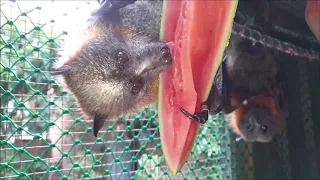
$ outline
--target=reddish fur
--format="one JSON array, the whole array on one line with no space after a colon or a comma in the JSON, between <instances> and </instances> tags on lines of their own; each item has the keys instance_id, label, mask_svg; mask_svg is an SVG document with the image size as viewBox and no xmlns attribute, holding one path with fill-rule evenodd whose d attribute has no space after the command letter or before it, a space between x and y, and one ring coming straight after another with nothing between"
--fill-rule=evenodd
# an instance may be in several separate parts
<instances>
[{"instance_id":1,"label":"reddish fur","mask_svg":"<svg viewBox=\"0 0 320 180\"><path fill-rule=\"evenodd\" d=\"M231 118L229 122L230 127L231 127L234 132L235 133L239 135L241 134L239 127L240 125L241 117L247 112L249 107L251 106L260 107L264 107L268 108L271 112L273 116L276 121L278 129L281 126L280 115L279 111L277 109L277 101L275 97L273 96L269 96L262 94L261 94L256 97L254 101L250 102L247 106L243 106L239 108L231 113L230 112ZM230 93L231 104L234 106L240 104L245 98L240 97L232 93Z\"/></svg>"}]
</instances>

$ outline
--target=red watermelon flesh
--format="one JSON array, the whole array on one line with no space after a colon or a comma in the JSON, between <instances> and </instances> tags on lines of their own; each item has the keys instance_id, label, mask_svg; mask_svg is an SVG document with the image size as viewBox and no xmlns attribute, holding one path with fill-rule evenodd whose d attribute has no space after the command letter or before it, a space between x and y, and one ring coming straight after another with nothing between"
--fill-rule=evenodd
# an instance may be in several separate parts
<instances>
[{"instance_id":1,"label":"red watermelon flesh","mask_svg":"<svg viewBox=\"0 0 320 180\"><path fill-rule=\"evenodd\" d=\"M319 41L320 39L320 0L308 0L307 3L305 11L305 18L308 25L310 29L314 34Z\"/></svg>"},{"instance_id":2,"label":"red watermelon flesh","mask_svg":"<svg viewBox=\"0 0 320 180\"><path fill-rule=\"evenodd\" d=\"M190 59L186 56L188 53L182 50L187 50L186 45L188 44L181 40L186 39L185 35L188 35L182 31L175 32L175 42L174 46L169 46L173 56L173 61L171 67L160 76L160 83L161 87L159 97L160 97L159 104L160 114L159 112L160 126L160 134L162 145L162 149L167 163L172 174L175 176L181 168L189 153L194 141L198 127L198 122L188 120L177 107L183 106L187 111L194 112L196 105L197 95L194 86ZM188 21L178 21L177 26L183 29ZM171 1L167 1L168 7Z\"/></svg>"},{"instance_id":3,"label":"red watermelon flesh","mask_svg":"<svg viewBox=\"0 0 320 180\"><path fill-rule=\"evenodd\" d=\"M193 1L183 0L180 5L177 1L165 1L163 15L161 38L164 42L174 41L172 48L173 62L170 68L160 75L159 104L160 135L164 154L168 166L174 177L180 169L181 169L189 154L193 146L197 133L198 127L198 123L190 120L181 113L180 106L191 113L199 110L200 105L207 97L212 84L215 73L222 60L223 51L225 47L230 34L234 15L236 9L237 1ZM176 29L173 25L176 24Z\"/></svg>"}]
</instances>

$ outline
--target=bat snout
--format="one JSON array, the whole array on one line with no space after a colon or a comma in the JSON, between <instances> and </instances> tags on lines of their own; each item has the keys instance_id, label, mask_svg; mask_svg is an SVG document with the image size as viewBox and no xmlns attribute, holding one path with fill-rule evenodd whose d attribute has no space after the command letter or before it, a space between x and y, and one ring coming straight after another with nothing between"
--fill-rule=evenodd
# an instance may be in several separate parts
<instances>
[{"instance_id":1,"label":"bat snout","mask_svg":"<svg viewBox=\"0 0 320 180\"><path fill-rule=\"evenodd\" d=\"M247 114L241 121L240 128L239 128L241 133L242 139L243 139L250 142L261 142L265 143L271 141L275 134L275 125L273 122L274 120L269 116L255 116L252 114Z\"/></svg>"},{"instance_id":2,"label":"bat snout","mask_svg":"<svg viewBox=\"0 0 320 180\"><path fill-rule=\"evenodd\" d=\"M165 46L161 48L160 52L160 56L159 60L161 63L162 64L167 65L171 65L172 61L172 58L170 50L168 46Z\"/></svg>"},{"instance_id":3,"label":"bat snout","mask_svg":"<svg viewBox=\"0 0 320 180\"><path fill-rule=\"evenodd\" d=\"M257 131L255 136L253 137L256 137L255 141L260 142L266 143L270 141L271 141L274 136L274 134L275 134L273 130L275 128L271 125L273 124L268 125L264 124L261 124L257 123Z\"/></svg>"},{"instance_id":4,"label":"bat snout","mask_svg":"<svg viewBox=\"0 0 320 180\"><path fill-rule=\"evenodd\" d=\"M152 79L157 75L167 69L172 63L172 56L170 50L168 46L161 43L160 42L160 46L159 43L154 48L151 54L145 55L145 58L142 59L135 71L135 75L143 77L146 81L148 81Z\"/></svg>"}]
</instances>

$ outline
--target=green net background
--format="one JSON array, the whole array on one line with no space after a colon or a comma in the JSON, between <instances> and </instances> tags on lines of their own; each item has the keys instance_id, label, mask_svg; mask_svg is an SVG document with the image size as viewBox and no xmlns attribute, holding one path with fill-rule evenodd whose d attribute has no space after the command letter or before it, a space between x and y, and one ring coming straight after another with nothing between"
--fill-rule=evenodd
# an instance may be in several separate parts
<instances>
[{"instance_id":1,"label":"green net background","mask_svg":"<svg viewBox=\"0 0 320 180\"><path fill-rule=\"evenodd\" d=\"M172 179L164 160L160 144L157 109L155 105L142 109L136 113L114 119L114 126L104 126L96 140L92 134L92 121L82 119L78 108L74 103L74 99L64 91L49 74L50 63L57 58L57 50L63 46L64 38L70 33L62 28L69 23L58 26L60 20L70 18L76 21L81 14L78 10L87 9L90 3L82 2L83 6L76 7L76 3L66 2L60 8L70 7L65 13L56 11L55 7L47 4L45 9L39 1L20 1L13 3L6 1L1 1L0 53L1 57L0 68L0 90L1 104L0 113L1 117L0 128L0 179ZM259 179L300 177L319 178L318 152L320 152L317 128L320 123L312 120L320 118L317 108L320 101L317 91L319 87L319 65L309 64L305 61L294 61L292 57L283 57L288 77L288 86L291 90L290 97L290 116L287 121L287 127L273 142L266 144L252 144L241 141L235 143L235 137L231 132L221 114L210 118L206 125L202 126L190 156L175 179ZM77 12L72 16L71 10ZM97 2L91 1L91 5ZM302 104L301 107L294 104Z\"/></svg>"},{"instance_id":2,"label":"green net background","mask_svg":"<svg viewBox=\"0 0 320 180\"><path fill-rule=\"evenodd\" d=\"M148 178L161 179L170 177L161 149L158 124L158 118L156 105L145 108L134 114L115 119L113 126L105 127L99 134L99 138L95 139L92 134L92 121L81 119L79 109L75 105L72 97L65 92L56 83L49 73L51 62L57 58L57 49L63 46L63 41L68 33L55 25L58 20L45 18L47 11L35 1L27 1L23 3L16 3L5 2L1 8L1 71L1 127L0 146L1 178L44 179L73 179L109 177L113 179L143 179ZM195 145L188 161L177 178L205 178L218 179L229 175L230 167L229 152L227 148L229 131L225 128L223 118L219 116L213 118L202 130ZM75 9L75 4L71 5L70 10ZM69 14L65 14L66 19Z\"/></svg>"}]
</instances>

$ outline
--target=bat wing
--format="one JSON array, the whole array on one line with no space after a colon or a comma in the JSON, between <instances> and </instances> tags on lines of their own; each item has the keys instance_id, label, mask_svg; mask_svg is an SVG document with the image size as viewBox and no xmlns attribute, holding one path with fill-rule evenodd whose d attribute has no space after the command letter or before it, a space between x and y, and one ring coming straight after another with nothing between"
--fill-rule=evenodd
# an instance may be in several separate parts
<instances>
[{"instance_id":1,"label":"bat wing","mask_svg":"<svg viewBox=\"0 0 320 180\"><path fill-rule=\"evenodd\" d=\"M286 92L288 92L288 88L286 83L287 81L287 74L285 70L279 70L276 76L277 85L278 91L278 103L277 107L279 112L282 119L286 119L289 115L288 104L288 97L286 96ZM282 69L282 64L280 64L280 69Z\"/></svg>"},{"instance_id":2,"label":"bat wing","mask_svg":"<svg viewBox=\"0 0 320 180\"><path fill-rule=\"evenodd\" d=\"M228 92L227 83L228 82L227 79L225 68L226 65L225 60L223 60L218 69L214 79L214 82L211 89L208 97L205 103L207 104L209 108L210 114L216 114L222 111L225 107L225 106L229 104Z\"/></svg>"},{"instance_id":3,"label":"bat wing","mask_svg":"<svg viewBox=\"0 0 320 180\"><path fill-rule=\"evenodd\" d=\"M280 112L281 119L285 120L289 115L288 107L287 98L284 93L283 90L283 86L279 85L278 87L279 87L278 105L277 110L278 108L279 114Z\"/></svg>"}]
</instances>

